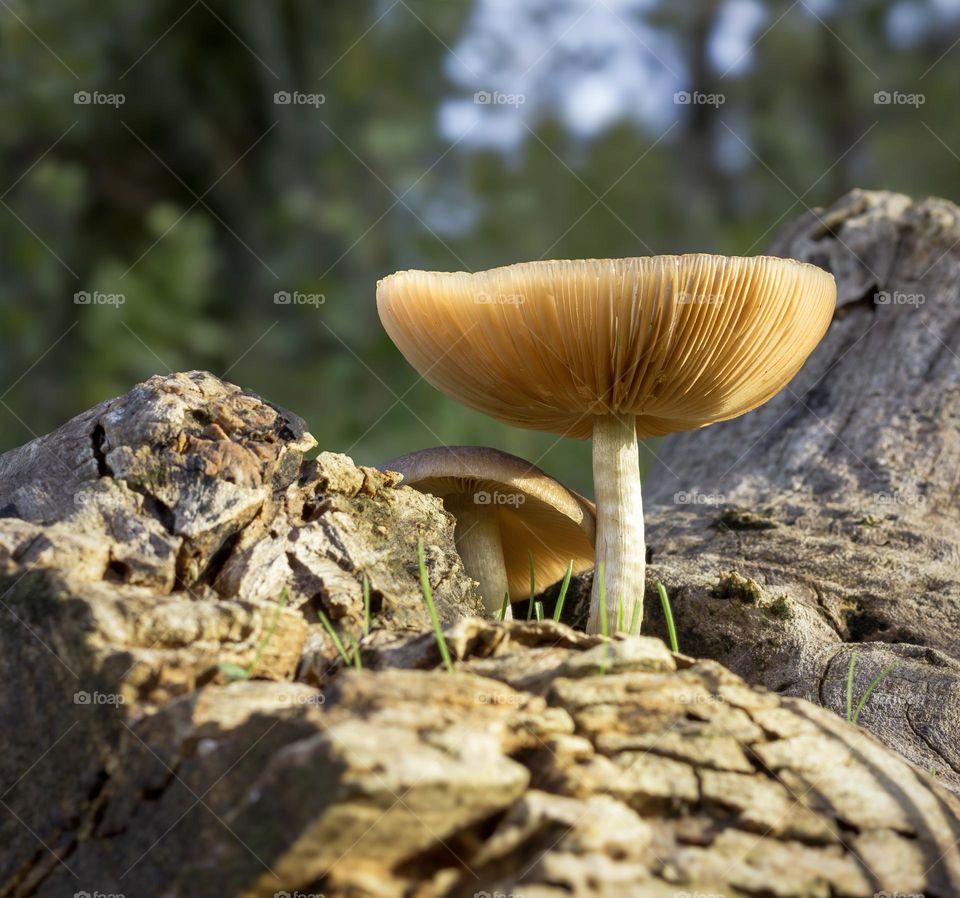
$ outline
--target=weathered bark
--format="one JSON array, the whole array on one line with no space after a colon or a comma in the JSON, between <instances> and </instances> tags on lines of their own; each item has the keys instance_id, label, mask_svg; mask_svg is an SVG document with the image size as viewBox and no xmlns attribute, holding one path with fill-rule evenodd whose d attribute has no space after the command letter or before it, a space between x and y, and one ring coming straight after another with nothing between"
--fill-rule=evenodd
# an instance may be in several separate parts
<instances>
[{"instance_id":1,"label":"weathered bark","mask_svg":"<svg viewBox=\"0 0 960 898\"><path fill-rule=\"evenodd\" d=\"M472 896L499 892L535 896L675 896L680 892L860 898L884 889L951 897L960 883L960 801L863 732L805 701L756 692L718 665L671 655L659 640L634 636L610 643L551 622L484 622L472 618L447 628L459 672L396 668L398 660L431 666L438 660L434 644L385 631L363 653L368 669L333 672L322 689L298 683L256 682L209 685L123 724L115 747L78 819L58 831L64 866L40 852L24 855L20 882L10 882L10 894L52 898L79 887L146 896L271 896L283 891L332 896Z\"/></svg>"},{"instance_id":2,"label":"weathered bark","mask_svg":"<svg viewBox=\"0 0 960 898\"><path fill-rule=\"evenodd\" d=\"M453 521L436 498L395 488L393 478L328 452L306 462L302 453L316 444L299 419L207 374L194 373L155 379L70 421L57 431L0 458L0 725L6 737L0 777L0 894L30 894L35 882L59 867L53 853L69 855L102 813L101 786L122 761L128 724L182 696L190 703L210 682L225 682L219 664L247 667L255 678L320 680L336 653L317 616L323 610L347 637L358 637L363 622L362 574L368 578L379 627L418 632L429 624L420 591L415 545L422 536L439 615L445 622L482 611L453 546ZM70 891L108 891L93 880ZM156 786L144 787L143 799L169 775L155 770ZM123 799L137 804L139 792Z\"/></svg>"},{"instance_id":3,"label":"weathered bark","mask_svg":"<svg viewBox=\"0 0 960 898\"><path fill-rule=\"evenodd\" d=\"M330 452L305 461L315 442L296 417L201 372L154 379L0 460L0 722L7 737L0 758L0 897L49 898L81 892L194 898L311 893L336 898L466 898L482 893L546 896L867 896L881 891L944 897L960 894L960 800L945 787L957 749L957 520L950 503L956 490L957 365L923 330L954 346L958 323L948 276L916 275L923 257L960 264L960 212L939 201L917 206L890 195L854 195L825 216L832 227L818 238L804 222L778 244L786 252L826 264L839 275L842 307L827 339L791 388L839 437L830 436L809 412L789 411L789 392L743 420L665 441L662 456L680 479L651 486L647 621L657 631L657 579L669 587L684 651L713 658L784 695L752 687L716 662L671 654L658 639L589 635L559 624L485 621L454 548L453 521L439 502ZM859 729L797 695L842 711L847 658L858 649L857 698L889 656L902 662L865 705ZM445 673L420 593L415 552L419 537L457 672ZM871 306L869 266L883 288L927 288L921 309ZM866 474L847 447L880 476L888 493L915 487L929 507L880 502ZM364 670L344 665L320 621L321 610L358 654ZM723 493L716 505L671 503L678 491ZM577 581L568 609L586 613L589 577ZM363 575L371 585L371 632L364 637ZM920 766L912 765L866 733L867 727ZM725 470L760 437L742 469Z\"/></svg>"},{"instance_id":4,"label":"weathered bark","mask_svg":"<svg viewBox=\"0 0 960 898\"><path fill-rule=\"evenodd\" d=\"M647 631L666 636L655 590L658 579L668 587L682 650L720 661L750 681L785 694L804 697L844 714L850 653L857 652L855 701L888 663L899 664L866 703L859 722L912 761L956 787L960 785L960 479L960 209L945 200L912 201L898 194L854 191L828 210L806 215L778 236L769 252L815 262L836 274L839 307L827 336L792 383L769 403L739 419L667 438L657 450L660 462L645 485L648 557Z\"/></svg>"}]
</instances>

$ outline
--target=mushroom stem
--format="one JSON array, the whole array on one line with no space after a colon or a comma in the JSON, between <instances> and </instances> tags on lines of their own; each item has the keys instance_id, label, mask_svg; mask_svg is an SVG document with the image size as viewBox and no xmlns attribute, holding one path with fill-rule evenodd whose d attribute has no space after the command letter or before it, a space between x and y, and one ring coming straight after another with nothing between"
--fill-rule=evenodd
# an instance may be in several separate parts
<instances>
[{"instance_id":1,"label":"mushroom stem","mask_svg":"<svg viewBox=\"0 0 960 898\"><path fill-rule=\"evenodd\" d=\"M596 418L593 433L593 471L597 511L596 538L596 561L587 630L592 633L600 632L600 598L599 563L604 562L607 615L611 630L615 630L621 600L623 607L623 619L628 625L632 618L634 606L639 601L641 622L645 571L645 549L639 454L634 414L610 414Z\"/></svg>"},{"instance_id":2,"label":"mushroom stem","mask_svg":"<svg viewBox=\"0 0 960 898\"><path fill-rule=\"evenodd\" d=\"M500 529L496 511L488 506L477 504L472 496L447 499L447 510L456 517L455 543L468 575L479 582L479 589L486 610L494 617L499 614L508 585ZM513 618L508 601L505 618Z\"/></svg>"}]
</instances>

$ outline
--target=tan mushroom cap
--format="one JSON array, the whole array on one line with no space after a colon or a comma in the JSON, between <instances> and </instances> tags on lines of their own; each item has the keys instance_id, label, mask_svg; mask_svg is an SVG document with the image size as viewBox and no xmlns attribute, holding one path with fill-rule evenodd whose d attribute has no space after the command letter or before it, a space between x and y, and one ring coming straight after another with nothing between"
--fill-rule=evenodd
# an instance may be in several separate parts
<instances>
[{"instance_id":1,"label":"tan mushroom cap","mask_svg":"<svg viewBox=\"0 0 960 898\"><path fill-rule=\"evenodd\" d=\"M404 484L446 500L455 496L464 497L488 508L498 516L509 591L512 601L529 596L529 551L533 556L537 591L563 578L571 559L577 574L594 566L596 513L594 504L522 458L487 447L454 446L434 448L412 453L384 463L380 469L401 472ZM476 501L480 494L485 494L491 501Z\"/></svg>"},{"instance_id":2,"label":"tan mushroom cap","mask_svg":"<svg viewBox=\"0 0 960 898\"><path fill-rule=\"evenodd\" d=\"M833 276L811 264L771 257L730 257L699 254L597 260L528 262L476 273L400 271L378 282L378 310L385 329L409 362L435 387L468 406L516 426L582 438L591 437L594 416L611 413L636 414L638 436L645 437L696 428L740 415L766 402L790 381L827 330L835 307L836 291Z\"/></svg>"}]
</instances>

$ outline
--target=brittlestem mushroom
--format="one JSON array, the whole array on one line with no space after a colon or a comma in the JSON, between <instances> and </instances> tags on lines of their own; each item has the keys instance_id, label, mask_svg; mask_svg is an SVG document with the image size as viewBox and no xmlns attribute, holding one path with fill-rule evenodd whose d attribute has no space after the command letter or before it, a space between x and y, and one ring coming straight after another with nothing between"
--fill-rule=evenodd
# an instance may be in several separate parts
<instances>
[{"instance_id":1,"label":"brittlestem mushroom","mask_svg":"<svg viewBox=\"0 0 960 898\"><path fill-rule=\"evenodd\" d=\"M455 542L467 573L477 582L488 613L499 613L506 594L512 601L523 597L528 589L529 559L533 559L535 583L544 588L561 578L571 562L576 573L589 569L594 557L595 511L593 504L522 458L487 447L455 446L426 449L383 463L380 469L400 472L404 485L438 496L456 520Z\"/></svg>"},{"instance_id":2,"label":"brittlestem mushroom","mask_svg":"<svg viewBox=\"0 0 960 898\"><path fill-rule=\"evenodd\" d=\"M634 604L643 600L645 552L637 440L700 427L740 415L771 399L793 378L825 333L835 308L836 290L832 275L808 263L770 257L729 257L698 255L524 263L477 273L398 272L378 283L378 309L385 328L405 357L431 384L464 404L516 426L593 440L593 465L597 507L596 560L605 562L608 619L631 619ZM595 576L588 630L599 630L600 584Z\"/></svg>"}]
</instances>

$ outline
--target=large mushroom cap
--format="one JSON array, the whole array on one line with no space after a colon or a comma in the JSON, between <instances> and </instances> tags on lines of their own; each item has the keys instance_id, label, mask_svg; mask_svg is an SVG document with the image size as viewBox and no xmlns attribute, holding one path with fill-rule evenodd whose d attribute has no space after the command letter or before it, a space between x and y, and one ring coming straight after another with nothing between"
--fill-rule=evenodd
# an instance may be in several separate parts
<instances>
[{"instance_id":1,"label":"large mushroom cap","mask_svg":"<svg viewBox=\"0 0 960 898\"><path fill-rule=\"evenodd\" d=\"M384 328L407 359L432 385L466 405L516 426L583 438L591 436L594 416L612 413L634 414L639 437L692 429L737 416L767 401L789 382L827 330L835 307L836 291L832 275L810 264L772 257L730 257L700 254L599 260L529 262L477 273L398 272L378 282L377 305Z\"/></svg>"},{"instance_id":2,"label":"large mushroom cap","mask_svg":"<svg viewBox=\"0 0 960 898\"><path fill-rule=\"evenodd\" d=\"M513 601L529 594L529 552L533 557L537 590L542 589L563 577L570 562L574 562L575 574L590 569L594 565L595 507L591 502L522 458L487 447L453 446L422 450L384 463L380 469L401 472L404 484L446 500L455 496L485 507L498 518L509 591Z\"/></svg>"}]
</instances>

